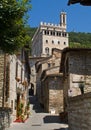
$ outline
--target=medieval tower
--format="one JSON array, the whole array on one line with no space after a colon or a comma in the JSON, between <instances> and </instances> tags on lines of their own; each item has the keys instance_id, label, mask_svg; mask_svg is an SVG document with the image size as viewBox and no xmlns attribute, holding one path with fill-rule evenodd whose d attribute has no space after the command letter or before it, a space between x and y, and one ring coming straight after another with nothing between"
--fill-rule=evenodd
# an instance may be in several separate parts
<instances>
[{"instance_id":1,"label":"medieval tower","mask_svg":"<svg viewBox=\"0 0 91 130\"><path fill-rule=\"evenodd\" d=\"M35 33L35 34L32 39L32 56L30 58L31 76L30 74L31 84L31 86L35 87L34 88L34 96L36 93L36 74L35 65L36 61L37 61L42 58L43 59L45 57L50 57L48 56L52 55L52 49L55 48L62 50L67 47L68 47L68 33L66 31L67 27L66 20L66 14L65 12L61 12L60 16L60 20L59 24L45 23L41 22L40 25Z\"/></svg>"},{"instance_id":2,"label":"medieval tower","mask_svg":"<svg viewBox=\"0 0 91 130\"><path fill-rule=\"evenodd\" d=\"M61 50L65 48L66 47L68 47L68 33L66 31L66 14L65 12L61 12L60 17L60 24L56 25L58 24L55 25L50 23L45 23L41 22L39 27L36 32L32 40L32 56L37 57L43 57L50 56L51 54L52 48L57 48Z\"/></svg>"}]
</instances>

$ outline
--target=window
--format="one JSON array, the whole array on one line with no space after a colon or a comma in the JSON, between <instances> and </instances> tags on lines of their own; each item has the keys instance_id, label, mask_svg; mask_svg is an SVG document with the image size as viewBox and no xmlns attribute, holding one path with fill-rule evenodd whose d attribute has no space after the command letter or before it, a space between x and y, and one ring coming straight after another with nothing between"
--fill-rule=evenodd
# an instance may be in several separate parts
<instances>
[{"instance_id":1,"label":"window","mask_svg":"<svg viewBox=\"0 0 91 130\"><path fill-rule=\"evenodd\" d=\"M48 63L48 69L50 67L50 63Z\"/></svg>"},{"instance_id":2,"label":"window","mask_svg":"<svg viewBox=\"0 0 91 130\"><path fill-rule=\"evenodd\" d=\"M53 34L51 30L51 36Z\"/></svg>"},{"instance_id":3,"label":"window","mask_svg":"<svg viewBox=\"0 0 91 130\"><path fill-rule=\"evenodd\" d=\"M57 36L59 36L59 33L57 31Z\"/></svg>"},{"instance_id":4,"label":"window","mask_svg":"<svg viewBox=\"0 0 91 130\"><path fill-rule=\"evenodd\" d=\"M49 35L49 31L47 31L48 36Z\"/></svg>"},{"instance_id":5,"label":"window","mask_svg":"<svg viewBox=\"0 0 91 130\"><path fill-rule=\"evenodd\" d=\"M49 48L47 46L45 49L45 53L49 55Z\"/></svg>"},{"instance_id":6,"label":"window","mask_svg":"<svg viewBox=\"0 0 91 130\"><path fill-rule=\"evenodd\" d=\"M48 43L48 40L46 40L46 43Z\"/></svg>"},{"instance_id":7,"label":"window","mask_svg":"<svg viewBox=\"0 0 91 130\"><path fill-rule=\"evenodd\" d=\"M52 44L54 44L54 41L52 39Z\"/></svg>"},{"instance_id":8,"label":"window","mask_svg":"<svg viewBox=\"0 0 91 130\"><path fill-rule=\"evenodd\" d=\"M61 33L59 31L59 36L61 36Z\"/></svg>"},{"instance_id":9,"label":"window","mask_svg":"<svg viewBox=\"0 0 91 130\"><path fill-rule=\"evenodd\" d=\"M44 32L46 36L47 31L46 33L46 29L45 32Z\"/></svg>"},{"instance_id":10,"label":"window","mask_svg":"<svg viewBox=\"0 0 91 130\"><path fill-rule=\"evenodd\" d=\"M67 34L65 32L64 34L65 38Z\"/></svg>"},{"instance_id":11,"label":"window","mask_svg":"<svg viewBox=\"0 0 91 130\"><path fill-rule=\"evenodd\" d=\"M58 41L58 44L60 44L60 41Z\"/></svg>"},{"instance_id":12,"label":"window","mask_svg":"<svg viewBox=\"0 0 91 130\"><path fill-rule=\"evenodd\" d=\"M62 33L63 38L64 37L64 33Z\"/></svg>"},{"instance_id":13,"label":"window","mask_svg":"<svg viewBox=\"0 0 91 130\"><path fill-rule=\"evenodd\" d=\"M18 77L18 62L16 62L16 77Z\"/></svg>"},{"instance_id":14,"label":"window","mask_svg":"<svg viewBox=\"0 0 91 130\"><path fill-rule=\"evenodd\" d=\"M64 42L64 45L66 45L66 42Z\"/></svg>"},{"instance_id":15,"label":"window","mask_svg":"<svg viewBox=\"0 0 91 130\"><path fill-rule=\"evenodd\" d=\"M63 23L65 23L65 15L63 15Z\"/></svg>"}]
</instances>

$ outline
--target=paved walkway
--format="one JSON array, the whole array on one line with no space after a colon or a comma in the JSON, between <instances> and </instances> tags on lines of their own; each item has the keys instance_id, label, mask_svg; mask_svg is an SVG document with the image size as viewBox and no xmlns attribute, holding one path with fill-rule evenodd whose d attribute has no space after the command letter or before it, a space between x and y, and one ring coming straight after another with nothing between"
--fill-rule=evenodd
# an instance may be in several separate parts
<instances>
[{"instance_id":1,"label":"paved walkway","mask_svg":"<svg viewBox=\"0 0 91 130\"><path fill-rule=\"evenodd\" d=\"M36 99L36 97L30 97L30 105L31 103L30 108L31 114L28 120L24 123L13 123L9 129L7 130L68 130L68 125L66 124L61 123L58 115L53 115L48 113L44 113L43 110L38 103Z\"/></svg>"}]
</instances>

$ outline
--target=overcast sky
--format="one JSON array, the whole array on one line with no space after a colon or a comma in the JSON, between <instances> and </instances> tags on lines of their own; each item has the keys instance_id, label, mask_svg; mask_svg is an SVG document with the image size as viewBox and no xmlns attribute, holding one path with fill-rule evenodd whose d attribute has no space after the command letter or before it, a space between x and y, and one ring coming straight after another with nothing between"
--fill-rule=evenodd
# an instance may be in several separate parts
<instances>
[{"instance_id":1,"label":"overcast sky","mask_svg":"<svg viewBox=\"0 0 91 130\"><path fill-rule=\"evenodd\" d=\"M60 16L59 18L61 12L64 11L67 13L67 30L68 32L72 31L79 32L91 32L91 6L83 6L79 4L72 5L68 6L67 4L68 0L31 0L32 8L29 14L29 18L28 22L31 28L32 27L38 27L41 21L43 22L50 23L59 24L60 20Z\"/></svg>"}]
</instances>

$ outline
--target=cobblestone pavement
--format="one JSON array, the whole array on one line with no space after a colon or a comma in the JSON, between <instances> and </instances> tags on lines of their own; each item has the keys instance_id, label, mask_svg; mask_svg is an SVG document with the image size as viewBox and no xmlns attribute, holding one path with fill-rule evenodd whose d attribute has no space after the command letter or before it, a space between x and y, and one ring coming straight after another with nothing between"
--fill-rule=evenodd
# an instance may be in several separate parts
<instances>
[{"instance_id":1,"label":"cobblestone pavement","mask_svg":"<svg viewBox=\"0 0 91 130\"><path fill-rule=\"evenodd\" d=\"M31 114L27 121L24 123L13 123L10 128L6 129L9 130L68 130L68 125L60 122L59 116L58 115L54 115L49 113L44 113L43 110L38 103L36 99L36 97L30 97L30 105L31 103L30 108Z\"/></svg>"}]
</instances>

